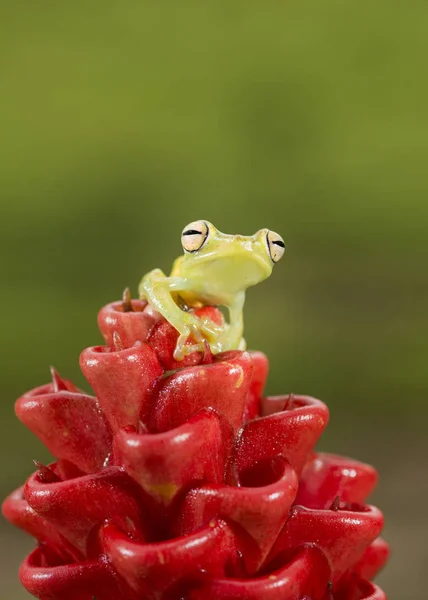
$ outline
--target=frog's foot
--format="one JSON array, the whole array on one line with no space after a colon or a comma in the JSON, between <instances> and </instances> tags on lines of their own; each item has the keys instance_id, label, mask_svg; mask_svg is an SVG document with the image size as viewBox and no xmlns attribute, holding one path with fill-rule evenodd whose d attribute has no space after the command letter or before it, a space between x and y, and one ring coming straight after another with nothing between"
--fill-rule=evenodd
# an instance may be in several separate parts
<instances>
[{"instance_id":1,"label":"frog's foot","mask_svg":"<svg viewBox=\"0 0 428 600\"><path fill-rule=\"evenodd\" d=\"M202 329L203 324L201 320L192 313L183 313L183 326L180 330L180 335L179 335L174 353L174 359L180 361L189 354L195 351L204 351L205 345ZM196 343L194 344L186 344L190 336Z\"/></svg>"},{"instance_id":2,"label":"frog's foot","mask_svg":"<svg viewBox=\"0 0 428 600\"><path fill-rule=\"evenodd\" d=\"M190 334L186 333L180 335L177 341L176 347L173 355L175 360L180 361L190 354L194 352L205 352L207 340L199 336L199 340L195 343L190 344L188 343L190 335L194 339L198 339L198 336L194 332Z\"/></svg>"},{"instance_id":3,"label":"frog's foot","mask_svg":"<svg viewBox=\"0 0 428 600\"><path fill-rule=\"evenodd\" d=\"M229 326L227 324L219 325L210 319L197 317L192 313L186 313L185 318L185 327L181 330L174 353L175 360L182 360L187 355L197 351L205 353L207 341L210 346L212 353L222 352L222 344L219 342ZM189 337L191 337L195 343L189 344Z\"/></svg>"},{"instance_id":4,"label":"frog's foot","mask_svg":"<svg viewBox=\"0 0 428 600\"><path fill-rule=\"evenodd\" d=\"M181 335L178 341L173 355L175 360L179 361L183 360L187 356L195 352L205 352L205 342L201 342L194 344L186 344L187 338L184 342L180 341Z\"/></svg>"},{"instance_id":5,"label":"frog's foot","mask_svg":"<svg viewBox=\"0 0 428 600\"><path fill-rule=\"evenodd\" d=\"M225 332L225 331L229 326L226 324L219 324L215 322L207 317L200 318L201 324L201 331L209 342L212 342Z\"/></svg>"},{"instance_id":6,"label":"frog's foot","mask_svg":"<svg viewBox=\"0 0 428 600\"><path fill-rule=\"evenodd\" d=\"M246 350L246 342L244 338L236 339L232 339L228 336L227 325L218 330L219 334L215 337L209 336L205 336L199 339L196 344L188 344L189 336L196 340L203 330L202 328L179 336L174 353L174 359L180 361L184 359L184 357L194 352L206 352L206 342L208 342L212 353L215 354L231 350L238 350L242 351Z\"/></svg>"}]
</instances>

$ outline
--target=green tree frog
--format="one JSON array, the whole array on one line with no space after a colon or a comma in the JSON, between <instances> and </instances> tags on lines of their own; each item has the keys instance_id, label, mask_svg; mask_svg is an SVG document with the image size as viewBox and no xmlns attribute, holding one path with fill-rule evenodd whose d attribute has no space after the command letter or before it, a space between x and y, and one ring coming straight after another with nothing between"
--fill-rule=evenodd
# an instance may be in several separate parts
<instances>
[{"instance_id":1,"label":"green tree frog","mask_svg":"<svg viewBox=\"0 0 428 600\"><path fill-rule=\"evenodd\" d=\"M202 220L191 223L184 228L181 238L184 255L175 259L170 276L166 276L160 269L156 269L143 276L139 286L139 297L145 300L178 330L179 336L174 355L175 360L182 360L185 355L198 350L203 351L207 340L213 353L234 349L245 349L245 341L243 337L243 309L246 289L264 280L271 274L274 264L280 260L285 250L284 241L281 236L268 229L261 229L252 236L232 235L221 233L209 221ZM229 313L229 323L220 326L207 319L201 319L188 310L205 305L220 305L226 307ZM190 334L196 344L185 344Z\"/></svg>"}]
</instances>

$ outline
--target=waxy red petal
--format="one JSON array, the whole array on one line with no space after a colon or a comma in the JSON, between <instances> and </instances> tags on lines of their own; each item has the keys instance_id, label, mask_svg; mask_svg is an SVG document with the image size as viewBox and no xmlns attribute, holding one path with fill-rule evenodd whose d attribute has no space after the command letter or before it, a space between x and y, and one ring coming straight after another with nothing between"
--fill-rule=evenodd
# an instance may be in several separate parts
<instances>
[{"instance_id":1,"label":"waxy red petal","mask_svg":"<svg viewBox=\"0 0 428 600\"><path fill-rule=\"evenodd\" d=\"M351 586L335 594L334 600L387 600L387 596L378 586L373 583L363 579L356 579Z\"/></svg>"},{"instance_id":2,"label":"waxy red petal","mask_svg":"<svg viewBox=\"0 0 428 600\"><path fill-rule=\"evenodd\" d=\"M15 409L18 417L44 444L55 457L73 462L82 471L88 473L95 472L101 468L111 449L111 433L99 406L96 398L84 394L65 391L40 393L40 388L21 396L16 402Z\"/></svg>"},{"instance_id":3,"label":"waxy red petal","mask_svg":"<svg viewBox=\"0 0 428 600\"><path fill-rule=\"evenodd\" d=\"M160 318L160 315L151 309L146 302L139 300L131 300L132 311L125 312L124 302L114 302L109 304L101 309L98 315L98 325L105 340L106 346L114 346L114 335L118 336L124 348L132 348L136 342L145 342L151 330Z\"/></svg>"},{"instance_id":4,"label":"waxy red petal","mask_svg":"<svg viewBox=\"0 0 428 600\"><path fill-rule=\"evenodd\" d=\"M100 405L113 431L116 432L119 428L131 425L137 428L139 421L151 397L155 383L163 373L153 349L146 344L137 342L133 347L115 351L101 346L89 348L83 351L80 358L80 364L82 371L96 394Z\"/></svg>"},{"instance_id":5,"label":"waxy red petal","mask_svg":"<svg viewBox=\"0 0 428 600\"><path fill-rule=\"evenodd\" d=\"M377 482L377 473L373 467L348 458L326 453L318 453L307 462L301 474L299 489L296 499L296 504L301 504L309 508L329 508L337 495L342 502L353 503L363 503L374 488Z\"/></svg>"},{"instance_id":6,"label":"waxy red petal","mask_svg":"<svg viewBox=\"0 0 428 600\"><path fill-rule=\"evenodd\" d=\"M240 487L220 485L202 485L189 491L178 510L180 515L177 525L177 532L182 535L200 527L214 517L219 516L227 521L237 524L244 534L242 546L248 548L243 555L243 559L248 573L254 573L261 565L271 549L273 543L285 522L297 490L298 480L295 472L285 460L277 457L273 465L263 465L264 479L268 478L272 480L259 485L254 481L254 487ZM253 547L252 553L248 550Z\"/></svg>"},{"instance_id":7,"label":"waxy red petal","mask_svg":"<svg viewBox=\"0 0 428 600\"><path fill-rule=\"evenodd\" d=\"M271 552L271 558L277 557L282 552L288 552L292 549L302 544L315 544L324 552L330 563L333 573L333 581L337 581L344 572L348 569L360 558L364 551L381 532L383 525L383 516L379 510L372 506L356 507L352 509L340 510L315 510L297 506L290 511L290 515Z\"/></svg>"},{"instance_id":8,"label":"waxy red petal","mask_svg":"<svg viewBox=\"0 0 428 600\"><path fill-rule=\"evenodd\" d=\"M205 409L177 428L159 434L139 433L124 429L117 433L114 442L115 461L123 466L126 472L138 482L141 487L157 501L162 504L168 505L181 490L194 482L204 481L219 482L224 481L226 465L229 458L232 439L231 429L213 411Z\"/></svg>"},{"instance_id":9,"label":"waxy red petal","mask_svg":"<svg viewBox=\"0 0 428 600\"><path fill-rule=\"evenodd\" d=\"M22 486L7 497L3 503L2 510L4 517L13 524L41 542L49 543L50 547L60 556L65 560L81 558L81 554L58 532L55 526L50 523L33 509L24 498L24 486Z\"/></svg>"},{"instance_id":10,"label":"waxy red petal","mask_svg":"<svg viewBox=\"0 0 428 600\"><path fill-rule=\"evenodd\" d=\"M269 367L267 356L260 352L252 351L249 353L253 361L253 373L250 386L243 413L243 422L246 422L259 416L260 410L260 402L263 392L268 373Z\"/></svg>"},{"instance_id":11,"label":"waxy red petal","mask_svg":"<svg viewBox=\"0 0 428 600\"><path fill-rule=\"evenodd\" d=\"M22 564L20 570L21 582L28 591L41 600L95 600L118 600L125 597L129 600L137 600L137 596L131 596L125 585L120 582L110 565L104 559L78 563L50 565L41 549L35 549Z\"/></svg>"},{"instance_id":12,"label":"waxy red petal","mask_svg":"<svg viewBox=\"0 0 428 600\"><path fill-rule=\"evenodd\" d=\"M327 407L321 401L305 396L295 396L290 400L281 401L283 411L251 421L245 425L237 444L236 465L240 472L257 462L280 455L287 459L299 475L309 455L327 424L329 415Z\"/></svg>"},{"instance_id":13,"label":"waxy red petal","mask_svg":"<svg viewBox=\"0 0 428 600\"><path fill-rule=\"evenodd\" d=\"M313 547L307 547L299 550L296 554L284 567L266 575L249 579L213 579L188 592L184 597L189 600L205 600L209 599L222 600L298 600L306 598L310 600L323 600L330 576L330 570L328 562L322 552Z\"/></svg>"},{"instance_id":14,"label":"waxy red petal","mask_svg":"<svg viewBox=\"0 0 428 600\"><path fill-rule=\"evenodd\" d=\"M153 431L162 432L182 425L203 408L210 408L220 413L230 424L235 429L240 426L245 402L248 393L253 367L251 356L245 352L228 352L217 356L212 364L183 368L164 378L157 388L149 419L149 428Z\"/></svg>"},{"instance_id":15,"label":"waxy red petal","mask_svg":"<svg viewBox=\"0 0 428 600\"><path fill-rule=\"evenodd\" d=\"M363 554L359 559L357 563L353 566L352 571L362 578L369 580L373 579L383 567L388 559L390 552L389 546L385 540L381 538L377 538L374 542L367 547Z\"/></svg>"},{"instance_id":16,"label":"waxy red petal","mask_svg":"<svg viewBox=\"0 0 428 600\"><path fill-rule=\"evenodd\" d=\"M353 600L361 597L361 587L370 588L367 580L373 579L382 568L386 562L389 556L389 545L381 538L377 538L367 547L362 555L359 559L343 576L338 583L337 590L338 597L344 600ZM382 591L377 589L376 594Z\"/></svg>"},{"instance_id":17,"label":"waxy red petal","mask_svg":"<svg viewBox=\"0 0 428 600\"><path fill-rule=\"evenodd\" d=\"M133 589L142 594L146 594L150 600L160 600L169 588L190 577L198 577L203 573L207 575L224 575L227 564L234 562L236 555L235 539L233 533L226 523L217 519L212 521L204 527L190 535L162 542L150 544L143 544L133 541L114 526L108 525L101 532L102 543L106 553L112 564L129 585Z\"/></svg>"},{"instance_id":18,"label":"waxy red petal","mask_svg":"<svg viewBox=\"0 0 428 600\"><path fill-rule=\"evenodd\" d=\"M144 535L144 510L141 500L141 495L137 485L127 474L115 467L109 467L94 475L88 475L70 480L51 483L45 483L41 481L37 473L30 477L27 481L24 492L26 501L34 510L51 524L76 548L86 557L89 550L90 534L107 519L113 520L116 524L132 534L140 537Z\"/></svg>"}]
</instances>

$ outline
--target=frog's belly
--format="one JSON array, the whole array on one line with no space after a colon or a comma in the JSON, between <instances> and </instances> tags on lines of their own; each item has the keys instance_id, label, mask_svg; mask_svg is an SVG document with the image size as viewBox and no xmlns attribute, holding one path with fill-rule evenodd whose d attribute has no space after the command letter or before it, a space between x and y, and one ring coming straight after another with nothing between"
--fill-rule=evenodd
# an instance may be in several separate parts
<instances>
[{"instance_id":1,"label":"frog's belly","mask_svg":"<svg viewBox=\"0 0 428 600\"><path fill-rule=\"evenodd\" d=\"M184 301L186 305L193 308L200 307L206 305L216 306L219 305L227 306L229 303L229 298L224 297L219 297L218 294L210 294L209 292L197 293L189 291L180 291L179 295Z\"/></svg>"}]
</instances>

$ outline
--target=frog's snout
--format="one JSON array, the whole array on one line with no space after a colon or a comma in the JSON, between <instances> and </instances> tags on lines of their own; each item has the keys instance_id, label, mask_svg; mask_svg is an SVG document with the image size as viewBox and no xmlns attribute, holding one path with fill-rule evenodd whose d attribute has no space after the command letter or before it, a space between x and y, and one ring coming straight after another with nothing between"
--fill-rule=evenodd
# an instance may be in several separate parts
<instances>
[{"instance_id":1,"label":"frog's snout","mask_svg":"<svg viewBox=\"0 0 428 600\"><path fill-rule=\"evenodd\" d=\"M241 248L250 252L253 250L253 244L254 240L251 237L238 234L236 234L231 241L233 243L238 244Z\"/></svg>"}]
</instances>

